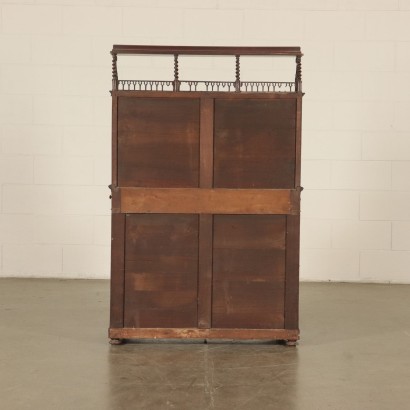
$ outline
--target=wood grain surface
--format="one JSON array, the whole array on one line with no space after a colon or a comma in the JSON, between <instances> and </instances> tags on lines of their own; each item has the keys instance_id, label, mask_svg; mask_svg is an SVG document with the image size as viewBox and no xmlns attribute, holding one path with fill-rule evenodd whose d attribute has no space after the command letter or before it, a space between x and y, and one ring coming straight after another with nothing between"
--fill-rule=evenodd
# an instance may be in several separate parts
<instances>
[{"instance_id":1,"label":"wood grain surface","mask_svg":"<svg viewBox=\"0 0 410 410\"><path fill-rule=\"evenodd\" d=\"M213 290L212 323L213 327L224 328L281 328L284 324L284 311L285 267L286 258L285 247L285 237L286 217L274 215L214 215L213 269Z\"/></svg>"},{"instance_id":2,"label":"wood grain surface","mask_svg":"<svg viewBox=\"0 0 410 410\"><path fill-rule=\"evenodd\" d=\"M223 339L262 340L299 340L299 329L249 329L215 328L209 329L187 328L111 328L109 331L109 337L123 339L155 339L159 338L170 339L176 338L177 339Z\"/></svg>"},{"instance_id":3,"label":"wood grain surface","mask_svg":"<svg viewBox=\"0 0 410 410\"><path fill-rule=\"evenodd\" d=\"M217 99L215 103L214 166L214 188L294 188L295 178L296 106L295 100L257 100L253 99L233 100Z\"/></svg>"},{"instance_id":4,"label":"wood grain surface","mask_svg":"<svg viewBox=\"0 0 410 410\"><path fill-rule=\"evenodd\" d=\"M199 187L199 99L184 99L126 98L119 98L118 105L118 186L167 187Z\"/></svg>"},{"instance_id":5,"label":"wood grain surface","mask_svg":"<svg viewBox=\"0 0 410 410\"><path fill-rule=\"evenodd\" d=\"M113 224L111 312L110 338L137 338L281 339L293 342L299 338L298 322L301 126L301 93L254 93L113 91ZM125 46L115 49L118 54L130 54L144 50ZM300 49L278 49L269 52L300 56ZM200 54L209 51L186 48L187 53ZM216 51L234 52L234 48ZM255 50L242 49L251 54Z\"/></svg>"},{"instance_id":6,"label":"wood grain surface","mask_svg":"<svg viewBox=\"0 0 410 410\"><path fill-rule=\"evenodd\" d=\"M111 221L111 261L110 304L110 323L111 327L122 327L124 324L124 276L125 254L125 214L117 213L113 213Z\"/></svg>"},{"instance_id":7,"label":"wood grain surface","mask_svg":"<svg viewBox=\"0 0 410 410\"><path fill-rule=\"evenodd\" d=\"M186 213L209 214L290 214L298 212L298 203L292 190L238 189L199 189L177 188L172 189L166 188L121 188L121 211L129 213Z\"/></svg>"},{"instance_id":8,"label":"wood grain surface","mask_svg":"<svg viewBox=\"0 0 410 410\"><path fill-rule=\"evenodd\" d=\"M163 215L159 214L151 215L133 215L127 214L126 220L125 245L125 286L124 327L190 327L197 326L197 288L198 266L198 215Z\"/></svg>"}]
</instances>

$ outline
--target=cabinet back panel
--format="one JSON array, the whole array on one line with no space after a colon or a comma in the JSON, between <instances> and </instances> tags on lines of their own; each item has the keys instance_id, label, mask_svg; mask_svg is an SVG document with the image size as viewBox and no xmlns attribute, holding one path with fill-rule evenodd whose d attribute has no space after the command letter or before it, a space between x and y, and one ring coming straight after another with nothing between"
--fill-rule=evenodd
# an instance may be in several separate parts
<instances>
[{"instance_id":1,"label":"cabinet back panel","mask_svg":"<svg viewBox=\"0 0 410 410\"><path fill-rule=\"evenodd\" d=\"M214 151L214 188L293 188L295 184L296 146L296 101L289 99L215 99Z\"/></svg>"},{"instance_id":2,"label":"cabinet back panel","mask_svg":"<svg viewBox=\"0 0 410 410\"><path fill-rule=\"evenodd\" d=\"M176 99L164 98L145 98L119 97L118 102L118 186L161 187L198 187L199 174L199 99L187 98Z\"/></svg>"},{"instance_id":3,"label":"cabinet back panel","mask_svg":"<svg viewBox=\"0 0 410 410\"><path fill-rule=\"evenodd\" d=\"M197 327L197 287L198 265L198 216L187 214L127 214L125 234L125 287L124 326L129 327Z\"/></svg>"},{"instance_id":4,"label":"cabinet back panel","mask_svg":"<svg viewBox=\"0 0 410 410\"><path fill-rule=\"evenodd\" d=\"M284 323L285 264L286 260L285 246L286 242L286 216L268 215L214 215L213 255L213 278L212 327L219 328L282 328Z\"/></svg>"}]
</instances>

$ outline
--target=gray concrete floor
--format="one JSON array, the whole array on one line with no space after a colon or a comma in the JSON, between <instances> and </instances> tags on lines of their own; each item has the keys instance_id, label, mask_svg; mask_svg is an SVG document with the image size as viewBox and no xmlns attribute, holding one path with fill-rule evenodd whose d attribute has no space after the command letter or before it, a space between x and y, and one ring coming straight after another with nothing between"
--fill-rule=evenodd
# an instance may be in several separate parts
<instances>
[{"instance_id":1,"label":"gray concrete floor","mask_svg":"<svg viewBox=\"0 0 410 410\"><path fill-rule=\"evenodd\" d=\"M109 283L105 281L1 279L0 284L0 327L1 331L0 368L0 409L104 410L129 409L248 409L257 410L338 409L345 410L410 409L410 285L323 284L305 283L301 285L301 340L297 348L273 344L139 343L111 347L107 342Z\"/></svg>"}]
</instances>

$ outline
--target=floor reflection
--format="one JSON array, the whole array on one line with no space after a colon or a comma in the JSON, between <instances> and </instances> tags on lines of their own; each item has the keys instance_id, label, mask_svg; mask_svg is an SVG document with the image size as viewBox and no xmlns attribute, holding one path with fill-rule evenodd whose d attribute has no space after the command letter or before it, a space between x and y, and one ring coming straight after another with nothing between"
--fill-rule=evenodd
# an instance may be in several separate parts
<instances>
[{"instance_id":1,"label":"floor reflection","mask_svg":"<svg viewBox=\"0 0 410 410\"><path fill-rule=\"evenodd\" d=\"M210 409L214 408L227 409L295 409L295 391L298 362L298 350L277 344L261 343L224 343L218 344L186 343L155 343L134 343L111 347L109 354L110 401L111 408L126 409L134 407L140 409L160 409L164 408L185 409Z\"/></svg>"}]
</instances>

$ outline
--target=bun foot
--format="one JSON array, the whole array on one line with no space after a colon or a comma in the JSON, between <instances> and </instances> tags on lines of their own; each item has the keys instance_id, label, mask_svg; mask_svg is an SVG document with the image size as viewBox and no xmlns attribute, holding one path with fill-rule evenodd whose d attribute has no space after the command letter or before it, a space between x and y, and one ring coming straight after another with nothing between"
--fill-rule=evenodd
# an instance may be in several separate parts
<instances>
[{"instance_id":1,"label":"bun foot","mask_svg":"<svg viewBox=\"0 0 410 410\"><path fill-rule=\"evenodd\" d=\"M124 343L124 339L112 338L110 338L109 341L110 344L113 345L120 345Z\"/></svg>"},{"instance_id":2,"label":"bun foot","mask_svg":"<svg viewBox=\"0 0 410 410\"><path fill-rule=\"evenodd\" d=\"M289 340L285 340L285 345L288 346L296 346L297 344L297 340L295 339L287 339Z\"/></svg>"}]
</instances>

